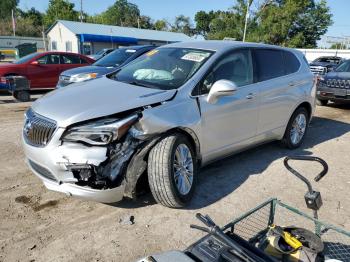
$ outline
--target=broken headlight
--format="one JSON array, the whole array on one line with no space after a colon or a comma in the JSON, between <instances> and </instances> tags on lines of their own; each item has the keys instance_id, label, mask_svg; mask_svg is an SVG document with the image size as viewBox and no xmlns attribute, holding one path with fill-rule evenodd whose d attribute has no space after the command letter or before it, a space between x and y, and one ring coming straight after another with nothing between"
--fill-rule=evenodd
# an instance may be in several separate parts
<instances>
[{"instance_id":1,"label":"broken headlight","mask_svg":"<svg viewBox=\"0 0 350 262\"><path fill-rule=\"evenodd\" d=\"M86 143L92 145L106 145L122 137L137 120L138 120L139 116L137 115L133 115L124 119L103 119L89 124L73 127L69 129L63 136L62 140L72 142L81 142Z\"/></svg>"}]
</instances>

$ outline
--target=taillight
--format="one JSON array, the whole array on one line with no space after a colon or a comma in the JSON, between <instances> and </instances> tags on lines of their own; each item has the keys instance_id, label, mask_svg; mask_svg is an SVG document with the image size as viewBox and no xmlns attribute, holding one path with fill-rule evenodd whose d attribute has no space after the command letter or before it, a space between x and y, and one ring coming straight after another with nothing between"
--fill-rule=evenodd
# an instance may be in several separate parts
<instances>
[{"instance_id":1,"label":"taillight","mask_svg":"<svg viewBox=\"0 0 350 262\"><path fill-rule=\"evenodd\" d=\"M0 83L5 84L7 83L7 81L6 77L0 77Z\"/></svg>"}]
</instances>

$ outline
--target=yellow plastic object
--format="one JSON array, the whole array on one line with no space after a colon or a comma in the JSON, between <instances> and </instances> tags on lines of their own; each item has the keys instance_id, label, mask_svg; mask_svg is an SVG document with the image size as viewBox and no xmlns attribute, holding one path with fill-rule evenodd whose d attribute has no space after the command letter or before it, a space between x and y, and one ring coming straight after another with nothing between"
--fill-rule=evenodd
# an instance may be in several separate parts
<instances>
[{"instance_id":1,"label":"yellow plastic object","mask_svg":"<svg viewBox=\"0 0 350 262\"><path fill-rule=\"evenodd\" d=\"M289 246L290 246L295 250L296 250L303 246L303 245L297 238L293 237L290 233L283 230L284 229L280 227L275 225L270 226L270 227L274 232L275 233L281 236Z\"/></svg>"},{"instance_id":2,"label":"yellow plastic object","mask_svg":"<svg viewBox=\"0 0 350 262\"><path fill-rule=\"evenodd\" d=\"M267 239L268 245L265 247L264 252L269 255L275 258L280 259L284 258L286 260L284 261L293 262L297 262L302 261L299 259L303 256L302 253L302 249L298 249L290 252L291 253L282 252L278 247L278 241L280 237L281 236L268 236Z\"/></svg>"}]
</instances>

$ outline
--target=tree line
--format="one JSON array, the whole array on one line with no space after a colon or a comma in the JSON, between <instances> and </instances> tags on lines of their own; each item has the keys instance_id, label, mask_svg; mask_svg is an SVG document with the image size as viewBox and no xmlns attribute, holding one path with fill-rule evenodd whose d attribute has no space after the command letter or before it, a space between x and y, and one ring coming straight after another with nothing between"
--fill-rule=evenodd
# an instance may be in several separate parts
<instances>
[{"instance_id":1,"label":"tree line","mask_svg":"<svg viewBox=\"0 0 350 262\"><path fill-rule=\"evenodd\" d=\"M166 31L181 32L191 36L200 35L207 39L222 39L226 37L242 40L244 32L245 23L247 20L246 41L260 42L291 47L306 48L316 47L318 41L332 23L332 15L328 6L326 0L236 0L230 9L222 11L200 11L195 14L193 23L189 17L182 15L176 16L172 22L163 19L154 21L151 17L141 14L139 7L127 0L116 0L114 4L101 13L96 15L80 14L75 5L67 0L50 0L47 9L43 14L34 8L25 11L18 8L19 0L0 0L0 35L12 35L12 25L11 12L15 9L16 19L16 34L20 36L38 36L58 19L77 21L81 19L86 22Z\"/></svg>"}]
</instances>

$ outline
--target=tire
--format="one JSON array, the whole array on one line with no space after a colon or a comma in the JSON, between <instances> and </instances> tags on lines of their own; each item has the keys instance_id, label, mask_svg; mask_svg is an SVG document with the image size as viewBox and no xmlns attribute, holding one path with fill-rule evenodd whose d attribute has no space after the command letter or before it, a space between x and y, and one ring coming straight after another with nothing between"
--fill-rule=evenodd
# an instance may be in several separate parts
<instances>
[{"instance_id":1,"label":"tire","mask_svg":"<svg viewBox=\"0 0 350 262\"><path fill-rule=\"evenodd\" d=\"M197 180L197 163L194 151L189 141L185 136L179 134L175 134L166 137L159 141L151 150L148 159L148 180L151 191L154 198L158 203L171 208L180 208L185 206L192 198ZM190 183L191 178L185 170L191 170L191 166L189 163L188 168L180 168L181 164L176 164L182 162L178 160L182 152L187 152L186 164L190 162L189 160L191 157L192 165L192 183ZM177 173L177 179L174 177ZM187 147L188 151L185 150Z\"/></svg>"},{"instance_id":2,"label":"tire","mask_svg":"<svg viewBox=\"0 0 350 262\"><path fill-rule=\"evenodd\" d=\"M282 142L287 148L291 149L295 149L299 147L302 143L304 139L308 129L309 119L309 115L307 111L304 107L299 107L293 114L288 123ZM296 120L300 115L303 120L304 124L304 128L300 130L299 128L300 132L295 131L299 129L295 127L296 125L295 121L299 121L297 120ZM301 135L301 139L299 136L295 141L293 135L295 132L299 135ZM293 134L291 133L294 132Z\"/></svg>"},{"instance_id":3,"label":"tire","mask_svg":"<svg viewBox=\"0 0 350 262\"><path fill-rule=\"evenodd\" d=\"M14 96L18 101L22 102L26 102L30 101L30 95L29 91L16 91L14 95Z\"/></svg>"},{"instance_id":4,"label":"tire","mask_svg":"<svg viewBox=\"0 0 350 262\"><path fill-rule=\"evenodd\" d=\"M316 99L316 104L319 106L327 106L328 102L328 100L324 100Z\"/></svg>"}]
</instances>

